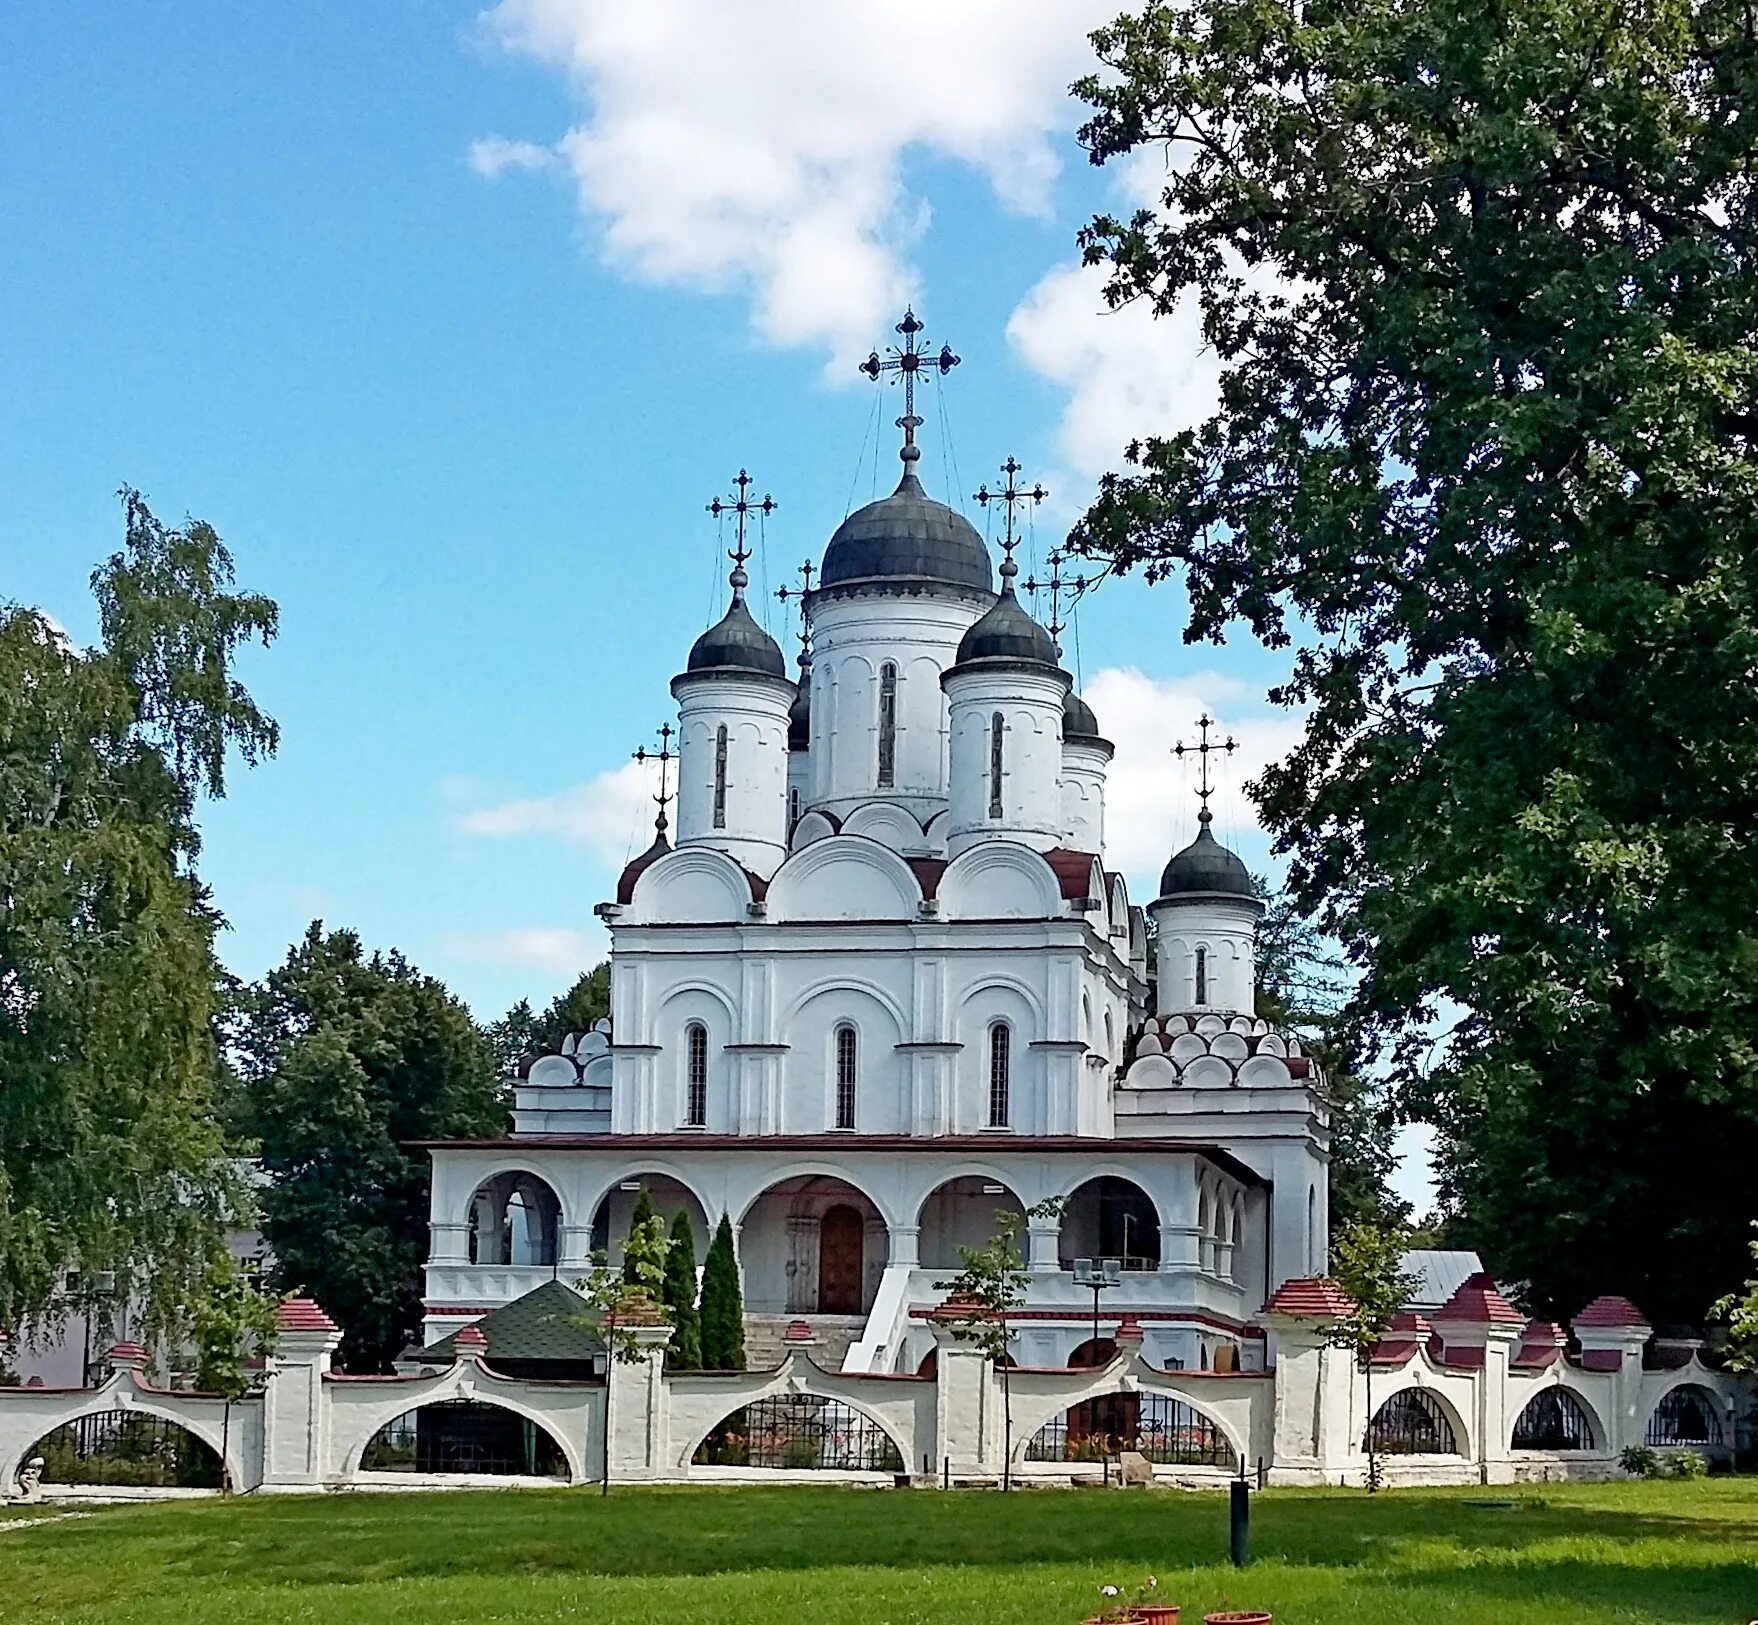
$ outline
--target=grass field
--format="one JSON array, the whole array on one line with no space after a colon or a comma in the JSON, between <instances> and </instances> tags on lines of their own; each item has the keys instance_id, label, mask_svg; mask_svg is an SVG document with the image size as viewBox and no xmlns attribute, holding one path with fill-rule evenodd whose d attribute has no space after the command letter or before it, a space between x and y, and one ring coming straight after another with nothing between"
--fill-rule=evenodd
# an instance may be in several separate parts
<instances>
[{"instance_id":1,"label":"grass field","mask_svg":"<svg viewBox=\"0 0 1758 1625\"><path fill-rule=\"evenodd\" d=\"M593 1620L612 1622L797 1621L828 1625L964 1620L1010 1625L1073 1625L1096 1608L1101 1582L1135 1585L1150 1571L1190 1625L1218 1606L1272 1608L1280 1625L1406 1625L1422 1621L1557 1625L1591 1621L1736 1623L1758 1618L1758 1479L1512 1491L1270 1492L1254 1499L1254 1563L1242 1572L1227 1567L1225 1498L1172 1492L898 1492L826 1488L618 1490L606 1503L590 1490L250 1499L120 1507L0 1533L0 1617L10 1625L251 1625ZM1469 1504L1500 1493L1517 1501L1510 1510Z\"/></svg>"}]
</instances>

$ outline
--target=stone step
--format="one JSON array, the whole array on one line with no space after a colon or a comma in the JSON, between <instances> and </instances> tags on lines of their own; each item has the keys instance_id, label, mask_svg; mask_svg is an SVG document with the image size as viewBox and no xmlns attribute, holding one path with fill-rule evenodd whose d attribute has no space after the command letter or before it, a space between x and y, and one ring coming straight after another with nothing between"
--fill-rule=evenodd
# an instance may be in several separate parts
<instances>
[{"instance_id":1,"label":"stone step","mask_svg":"<svg viewBox=\"0 0 1758 1625\"><path fill-rule=\"evenodd\" d=\"M770 1369L780 1364L787 1351L786 1331L797 1320L812 1329L814 1340L806 1350L821 1368L831 1371L840 1370L849 1349L860 1339L866 1324L865 1317L815 1314L787 1315L749 1314L745 1317L746 1367L753 1370Z\"/></svg>"}]
</instances>

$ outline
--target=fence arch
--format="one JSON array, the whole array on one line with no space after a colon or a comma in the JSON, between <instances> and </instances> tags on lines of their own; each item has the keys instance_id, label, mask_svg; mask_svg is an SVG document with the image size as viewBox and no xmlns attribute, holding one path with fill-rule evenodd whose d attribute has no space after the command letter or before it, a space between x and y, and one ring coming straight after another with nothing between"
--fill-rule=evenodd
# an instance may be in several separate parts
<instances>
[{"instance_id":1,"label":"fence arch","mask_svg":"<svg viewBox=\"0 0 1758 1625\"><path fill-rule=\"evenodd\" d=\"M1697 1445L1720 1447L1727 1442L1723 1425L1721 1402L1711 1390L1698 1383L1685 1382L1668 1389L1658 1400L1646 1423L1643 1443L1648 1446L1682 1446Z\"/></svg>"},{"instance_id":2,"label":"fence arch","mask_svg":"<svg viewBox=\"0 0 1758 1625\"><path fill-rule=\"evenodd\" d=\"M397 1415L375 1430L361 1447L356 1473L390 1472L574 1479L573 1465L561 1440L548 1423L507 1404L473 1395L429 1400Z\"/></svg>"},{"instance_id":3,"label":"fence arch","mask_svg":"<svg viewBox=\"0 0 1758 1625\"><path fill-rule=\"evenodd\" d=\"M1583 1451L1603 1448L1604 1430L1585 1402L1570 1388L1559 1384L1542 1389L1529 1399L1514 1422L1509 1447L1514 1450Z\"/></svg>"},{"instance_id":4,"label":"fence arch","mask_svg":"<svg viewBox=\"0 0 1758 1625\"><path fill-rule=\"evenodd\" d=\"M1375 1454L1402 1455L1463 1455L1467 1434L1463 1421L1454 1408L1432 1388L1411 1386L1396 1391L1377 1408L1364 1431L1361 1449L1366 1450L1370 1439Z\"/></svg>"},{"instance_id":5,"label":"fence arch","mask_svg":"<svg viewBox=\"0 0 1758 1625\"><path fill-rule=\"evenodd\" d=\"M22 1462L43 1458L42 1482L54 1485L89 1485L220 1490L225 1472L218 1450L203 1439L184 1422L139 1405L92 1411L56 1424L23 1451Z\"/></svg>"},{"instance_id":6,"label":"fence arch","mask_svg":"<svg viewBox=\"0 0 1758 1625\"><path fill-rule=\"evenodd\" d=\"M788 1387L771 1390L740 1402L693 1440L683 1459L687 1466L733 1466L781 1470L832 1470L898 1473L912 1460L910 1448L885 1420L843 1396Z\"/></svg>"},{"instance_id":7,"label":"fence arch","mask_svg":"<svg viewBox=\"0 0 1758 1625\"><path fill-rule=\"evenodd\" d=\"M1236 1473L1240 1462L1240 1450L1223 1423L1182 1396L1144 1388L1114 1389L1079 1401L1044 1421L1015 1451L1017 1461L1066 1462L1094 1460L1123 1451L1137 1451L1156 1465L1217 1467Z\"/></svg>"}]
</instances>

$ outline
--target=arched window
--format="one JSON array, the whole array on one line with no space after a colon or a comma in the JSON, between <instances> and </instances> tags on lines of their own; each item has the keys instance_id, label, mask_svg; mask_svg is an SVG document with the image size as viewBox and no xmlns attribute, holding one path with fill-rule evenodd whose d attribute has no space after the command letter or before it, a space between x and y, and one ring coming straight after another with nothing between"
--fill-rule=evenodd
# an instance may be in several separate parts
<instances>
[{"instance_id":1,"label":"arched window","mask_svg":"<svg viewBox=\"0 0 1758 1625\"><path fill-rule=\"evenodd\" d=\"M1438 1401L1426 1389L1408 1388L1396 1393L1377 1410L1368 1431L1377 1454L1440 1454L1455 1455L1460 1453L1451 1421ZM1368 1448L1368 1440L1364 1438L1362 1449Z\"/></svg>"},{"instance_id":2,"label":"arched window","mask_svg":"<svg viewBox=\"0 0 1758 1625\"><path fill-rule=\"evenodd\" d=\"M857 1068L857 1036L853 1026L843 1025L837 1028L835 1037L836 1063L835 1127L840 1130L854 1130Z\"/></svg>"},{"instance_id":3,"label":"arched window","mask_svg":"<svg viewBox=\"0 0 1758 1625\"><path fill-rule=\"evenodd\" d=\"M795 786L789 790L789 827L790 833L797 824L801 813L801 793L799 787Z\"/></svg>"},{"instance_id":4,"label":"arched window","mask_svg":"<svg viewBox=\"0 0 1758 1625\"><path fill-rule=\"evenodd\" d=\"M701 1023L693 1023L686 1029L686 1059L687 1079L685 1126L705 1128L707 1116L708 1054L708 1036L706 1028Z\"/></svg>"},{"instance_id":5,"label":"arched window","mask_svg":"<svg viewBox=\"0 0 1758 1625\"><path fill-rule=\"evenodd\" d=\"M1199 945L1195 951L1195 1004L1200 1007L1208 1003L1208 977L1207 948Z\"/></svg>"},{"instance_id":6,"label":"arched window","mask_svg":"<svg viewBox=\"0 0 1758 1625\"><path fill-rule=\"evenodd\" d=\"M1687 1383L1673 1389L1663 1396L1649 1420L1645 1432L1644 1443L1649 1446L1718 1445L1723 1441L1716 1397L1701 1385Z\"/></svg>"},{"instance_id":7,"label":"arched window","mask_svg":"<svg viewBox=\"0 0 1758 1625\"><path fill-rule=\"evenodd\" d=\"M1524 1408L1514 1426L1511 1443L1515 1450L1587 1450L1593 1447L1592 1428L1585 1411L1573 1394L1563 1387L1550 1387L1541 1391Z\"/></svg>"},{"instance_id":8,"label":"arched window","mask_svg":"<svg viewBox=\"0 0 1758 1625\"><path fill-rule=\"evenodd\" d=\"M727 727L723 724L717 729L715 757L712 821L714 828L725 828L726 822L728 736Z\"/></svg>"},{"instance_id":9,"label":"arched window","mask_svg":"<svg viewBox=\"0 0 1758 1625\"><path fill-rule=\"evenodd\" d=\"M991 1027L989 1037L989 1099L988 1126L992 1128L1005 1128L1009 1126L1010 1100L1011 1035L1009 1026L1004 1022L997 1022Z\"/></svg>"},{"instance_id":10,"label":"arched window","mask_svg":"<svg viewBox=\"0 0 1758 1625\"><path fill-rule=\"evenodd\" d=\"M992 715L990 734L990 790L988 816L994 820L1003 817L1002 786L1004 767L1004 718L1001 712L997 711Z\"/></svg>"},{"instance_id":11,"label":"arched window","mask_svg":"<svg viewBox=\"0 0 1758 1625\"><path fill-rule=\"evenodd\" d=\"M880 667L878 726L877 785L881 788L893 787L895 779L896 726L898 673L895 663L887 662Z\"/></svg>"}]
</instances>

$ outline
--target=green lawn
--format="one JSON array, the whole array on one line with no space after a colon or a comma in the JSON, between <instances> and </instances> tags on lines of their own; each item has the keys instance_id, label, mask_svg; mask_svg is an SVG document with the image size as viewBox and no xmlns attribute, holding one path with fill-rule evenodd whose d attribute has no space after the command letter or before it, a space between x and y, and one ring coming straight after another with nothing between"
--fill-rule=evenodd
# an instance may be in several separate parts
<instances>
[{"instance_id":1,"label":"green lawn","mask_svg":"<svg viewBox=\"0 0 1758 1625\"><path fill-rule=\"evenodd\" d=\"M1186 1625L1216 1606L1269 1606L1283 1625L1404 1625L1424 1621L1556 1625L1593 1621L1735 1622L1758 1618L1758 1478L1514 1491L1270 1492L1254 1499L1254 1565L1241 1573L1225 1565L1225 1498L1165 1491L903 1492L826 1488L617 1490L606 1503L593 1490L266 1498L125 1507L0 1533L0 1618L11 1624L273 1625L277 1622L396 1622L411 1625L576 1619L631 1622L798 1621L808 1625L964 1620L1009 1625L1074 1625L1096 1606L1098 1584L1158 1575L1161 1598L1183 1604ZM1517 1500L1511 1510L1469 1504L1497 1493Z\"/></svg>"}]
</instances>

